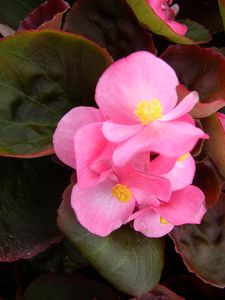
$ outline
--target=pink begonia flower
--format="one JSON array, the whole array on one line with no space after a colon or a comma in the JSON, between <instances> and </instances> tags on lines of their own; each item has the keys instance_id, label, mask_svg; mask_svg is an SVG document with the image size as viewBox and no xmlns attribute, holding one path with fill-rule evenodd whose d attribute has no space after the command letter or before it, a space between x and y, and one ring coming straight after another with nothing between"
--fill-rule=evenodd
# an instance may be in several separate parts
<instances>
[{"instance_id":1,"label":"pink begonia flower","mask_svg":"<svg viewBox=\"0 0 225 300\"><path fill-rule=\"evenodd\" d=\"M173 69L167 63L148 52L140 51L132 54L125 58L119 60L110 66L103 74L99 80L96 89L96 101L100 109L108 121L104 122L102 127L103 133L107 140L113 143L117 143L117 146L113 153L113 161L116 166L123 166L136 154L141 152L152 151L168 157L178 157L191 151L199 139L208 137L202 130L198 128L190 121L191 117L187 115L198 101L198 96L197 92L190 92L176 107L177 101L177 97L176 88L179 83L176 75Z\"/></svg>"},{"instance_id":2,"label":"pink begonia flower","mask_svg":"<svg viewBox=\"0 0 225 300\"><path fill-rule=\"evenodd\" d=\"M179 11L179 6L176 4L172 5L173 1L174 0L148 0L148 3L154 11L172 30L180 35L185 35L188 29L186 25L179 23L175 21L175 18Z\"/></svg>"},{"instance_id":3,"label":"pink begonia flower","mask_svg":"<svg viewBox=\"0 0 225 300\"><path fill-rule=\"evenodd\" d=\"M59 122L53 136L53 140L54 150L59 159L66 164L71 167L75 169L76 168L76 164L74 146L74 138L78 130L79 129L84 126L91 123L104 121L105 120L100 111L100 110L93 107L77 107L73 109L71 109L68 113L67 112Z\"/></svg>"},{"instance_id":4,"label":"pink begonia flower","mask_svg":"<svg viewBox=\"0 0 225 300\"><path fill-rule=\"evenodd\" d=\"M172 193L171 198L167 203L162 203L159 207L147 206L131 215L128 221L134 220L134 229L141 232L148 237L160 237L168 233L173 229L174 225L191 224L199 224L202 218L206 211L204 201L205 197L202 191L198 188L194 186L190 185L183 189Z\"/></svg>"},{"instance_id":5,"label":"pink begonia flower","mask_svg":"<svg viewBox=\"0 0 225 300\"><path fill-rule=\"evenodd\" d=\"M119 168L114 169L114 173L109 176L106 180L91 188L82 189L77 184L74 186L71 198L71 204L76 214L77 218L82 225L91 232L100 236L106 236L126 222L133 212L136 205L136 203L143 203L148 206L152 205L155 207L159 206L162 202L166 202L170 199L171 193L171 187L169 181L165 178L153 176L144 176L135 171L132 166L126 166L126 168L118 169Z\"/></svg>"}]
</instances>

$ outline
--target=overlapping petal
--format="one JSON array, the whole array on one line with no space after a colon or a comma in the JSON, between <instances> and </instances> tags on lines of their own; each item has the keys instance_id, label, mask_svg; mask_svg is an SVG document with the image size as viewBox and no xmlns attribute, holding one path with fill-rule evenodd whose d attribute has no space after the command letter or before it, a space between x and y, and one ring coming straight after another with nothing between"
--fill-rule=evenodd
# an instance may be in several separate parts
<instances>
[{"instance_id":1,"label":"overlapping petal","mask_svg":"<svg viewBox=\"0 0 225 300\"><path fill-rule=\"evenodd\" d=\"M74 141L76 158L77 164L77 176L78 184L80 188L88 188L96 185L100 182L105 180L112 170L111 159L114 146L105 139L102 133L102 122L97 122L86 125L80 128L75 136Z\"/></svg>"},{"instance_id":2,"label":"overlapping petal","mask_svg":"<svg viewBox=\"0 0 225 300\"><path fill-rule=\"evenodd\" d=\"M91 107L76 107L63 116L63 117L59 122L55 131L53 138L53 143L55 152L59 159L66 164L72 168L76 168L76 165L74 149L74 137L78 129L87 124L94 122L99 122L104 120L102 114L98 109Z\"/></svg>"},{"instance_id":3,"label":"overlapping petal","mask_svg":"<svg viewBox=\"0 0 225 300\"><path fill-rule=\"evenodd\" d=\"M118 166L124 166L137 152L153 151L169 157L179 157L185 153L189 152L193 149L199 138L207 138L208 136L204 134L202 130L188 123L184 122L171 121L169 122L160 122L156 121L148 126L146 126L137 134L125 142L119 145L115 150L113 154L113 162Z\"/></svg>"}]
</instances>

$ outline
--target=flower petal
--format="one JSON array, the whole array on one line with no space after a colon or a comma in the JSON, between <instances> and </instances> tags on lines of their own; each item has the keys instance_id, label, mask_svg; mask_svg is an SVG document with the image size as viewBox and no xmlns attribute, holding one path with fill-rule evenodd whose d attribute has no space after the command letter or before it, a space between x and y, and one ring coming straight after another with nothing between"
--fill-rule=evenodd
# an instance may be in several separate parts
<instances>
[{"instance_id":1,"label":"flower petal","mask_svg":"<svg viewBox=\"0 0 225 300\"><path fill-rule=\"evenodd\" d=\"M196 169L195 162L191 154L188 154L188 157L183 160L177 160L172 170L166 174L162 176L166 178L170 181L172 188L173 192L174 191L182 189L191 184L192 184Z\"/></svg>"},{"instance_id":2,"label":"flower petal","mask_svg":"<svg viewBox=\"0 0 225 300\"><path fill-rule=\"evenodd\" d=\"M136 173L137 174L133 173L132 175L127 174L127 177L123 179L123 183L130 187L134 192L134 196L136 200L139 204L144 204L148 205L157 206L159 205L159 200L163 201L167 201L170 199L171 193L171 187L170 182L166 179L162 177L148 175L150 176L144 176L140 174ZM153 199L155 199L154 202L153 201L152 203Z\"/></svg>"},{"instance_id":3,"label":"flower petal","mask_svg":"<svg viewBox=\"0 0 225 300\"><path fill-rule=\"evenodd\" d=\"M111 158L114 146L105 139L102 133L102 121L97 123L92 123L82 127L78 130L74 140L75 148L75 152L77 164L77 178L79 187L84 188L92 187L105 179L110 173L112 169L111 164Z\"/></svg>"},{"instance_id":4,"label":"flower petal","mask_svg":"<svg viewBox=\"0 0 225 300\"><path fill-rule=\"evenodd\" d=\"M192 110L193 107L198 103L199 99L198 93L194 91L187 95L175 108L163 116L160 120L163 121L167 121L174 120L183 116Z\"/></svg>"},{"instance_id":5,"label":"flower petal","mask_svg":"<svg viewBox=\"0 0 225 300\"><path fill-rule=\"evenodd\" d=\"M77 184L73 189L71 200L71 204L81 225L83 226L91 232L95 234L103 237L108 235L114 230L118 228L125 223L134 210L135 202L133 199L128 202L124 203L119 201L114 197L112 195L112 189L116 182L109 180L107 180L92 188L86 189L80 189Z\"/></svg>"},{"instance_id":6,"label":"flower petal","mask_svg":"<svg viewBox=\"0 0 225 300\"><path fill-rule=\"evenodd\" d=\"M138 133L143 127L141 124L129 125L118 124L110 122L104 122L102 128L103 133L107 140L111 141L109 142L119 143L125 141L129 138Z\"/></svg>"},{"instance_id":7,"label":"flower petal","mask_svg":"<svg viewBox=\"0 0 225 300\"><path fill-rule=\"evenodd\" d=\"M200 129L188 123L184 122L171 121L165 122L158 122L156 121L144 127L141 131L131 138L120 145L116 148L113 154L113 162L118 166L122 166L126 164L133 156L135 154L139 152L151 151L170 157L179 157L185 153L190 152L194 147L197 142L200 138L207 138L208 136Z\"/></svg>"},{"instance_id":8,"label":"flower petal","mask_svg":"<svg viewBox=\"0 0 225 300\"><path fill-rule=\"evenodd\" d=\"M203 216L206 211L204 201L205 197L203 192L198 188L192 185L191 185L183 189L172 193L171 198L169 202L162 205L156 209L161 216L165 218L169 222L175 225L179 225L188 223L192 224L199 224Z\"/></svg>"},{"instance_id":9,"label":"flower petal","mask_svg":"<svg viewBox=\"0 0 225 300\"><path fill-rule=\"evenodd\" d=\"M107 118L114 122L124 124L131 124L140 122L135 114L135 110L139 102L144 100L149 102L153 99L159 99L163 109L163 112L166 113L174 107L177 101L176 87L178 84L178 79L173 69L161 59L148 52L142 51L138 51L125 58L119 60L112 64L103 74L100 78L97 85L95 99L100 108Z\"/></svg>"},{"instance_id":10,"label":"flower petal","mask_svg":"<svg viewBox=\"0 0 225 300\"><path fill-rule=\"evenodd\" d=\"M159 214L149 207L142 210L137 213L134 219L134 229L144 234L145 236L150 237L157 238L165 235L170 232L173 228L174 227L171 223L165 224L161 222L160 221L160 214Z\"/></svg>"},{"instance_id":11,"label":"flower petal","mask_svg":"<svg viewBox=\"0 0 225 300\"><path fill-rule=\"evenodd\" d=\"M76 107L63 116L63 117L59 122L55 131L53 138L54 149L56 154L61 161L73 168L77 168L76 167L74 148L74 137L78 129L83 126L90 123L95 122L103 121L103 117L99 109L91 107Z\"/></svg>"},{"instance_id":12,"label":"flower petal","mask_svg":"<svg viewBox=\"0 0 225 300\"><path fill-rule=\"evenodd\" d=\"M152 174L159 175L165 174L172 170L177 160L177 158L164 156L165 155L159 155L151 161L150 160L149 166L149 170Z\"/></svg>"}]
</instances>

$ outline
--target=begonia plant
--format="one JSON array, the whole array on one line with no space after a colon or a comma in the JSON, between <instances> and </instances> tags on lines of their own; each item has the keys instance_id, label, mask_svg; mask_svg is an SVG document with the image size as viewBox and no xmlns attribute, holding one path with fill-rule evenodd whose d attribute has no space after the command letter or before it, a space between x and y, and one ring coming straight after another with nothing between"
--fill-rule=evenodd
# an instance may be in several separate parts
<instances>
[{"instance_id":1,"label":"begonia plant","mask_svg":"<svg viewBox=\"0 0 225 300\"><path fill-rule=\"evenodd\" d=\"M225 198L224 194L225 166L225 55L224 47L225 1L219 1L153 0L8 0L0 3L0 167L2 171L0 206L0 300L52 300L69 299L90 300L96 299L163 300L225 299Z\"/></svg>"}]
</instances>

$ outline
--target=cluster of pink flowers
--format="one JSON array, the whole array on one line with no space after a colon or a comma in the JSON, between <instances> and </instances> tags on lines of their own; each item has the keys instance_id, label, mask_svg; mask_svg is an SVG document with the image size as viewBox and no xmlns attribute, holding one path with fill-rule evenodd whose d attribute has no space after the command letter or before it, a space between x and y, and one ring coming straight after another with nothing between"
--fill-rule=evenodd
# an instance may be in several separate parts
<instances>
[{"instance_id":1,"label":"cluster of pink flowers","mask_svg":"<svg viewBox=\"0 0 225 300\"><path fill-rule=\"evenodd\" d=\"M205 212L204 195L199 188L191 185L195 172L195 163L190 152L200 139L209 138L200 128L196 127L193 119L188 113L198 101L198 95L195 91L187 95L182 101L178 103L176 88L179 83L176 75L172 68L162 60L148 52L138 51L112 64L103 74L97 83L95 98L99 109L92 107L77 107L68 112L59 122L53 138L55 152L61 161L77 170L77 183L72 190L71 204L80 223L91 232L100 236L106 236L123 224L132 221L134 229L149 237L160 237L171 231L175 225L179 225L187 223L200 223Z\"/></svg>"}]
</instances>

